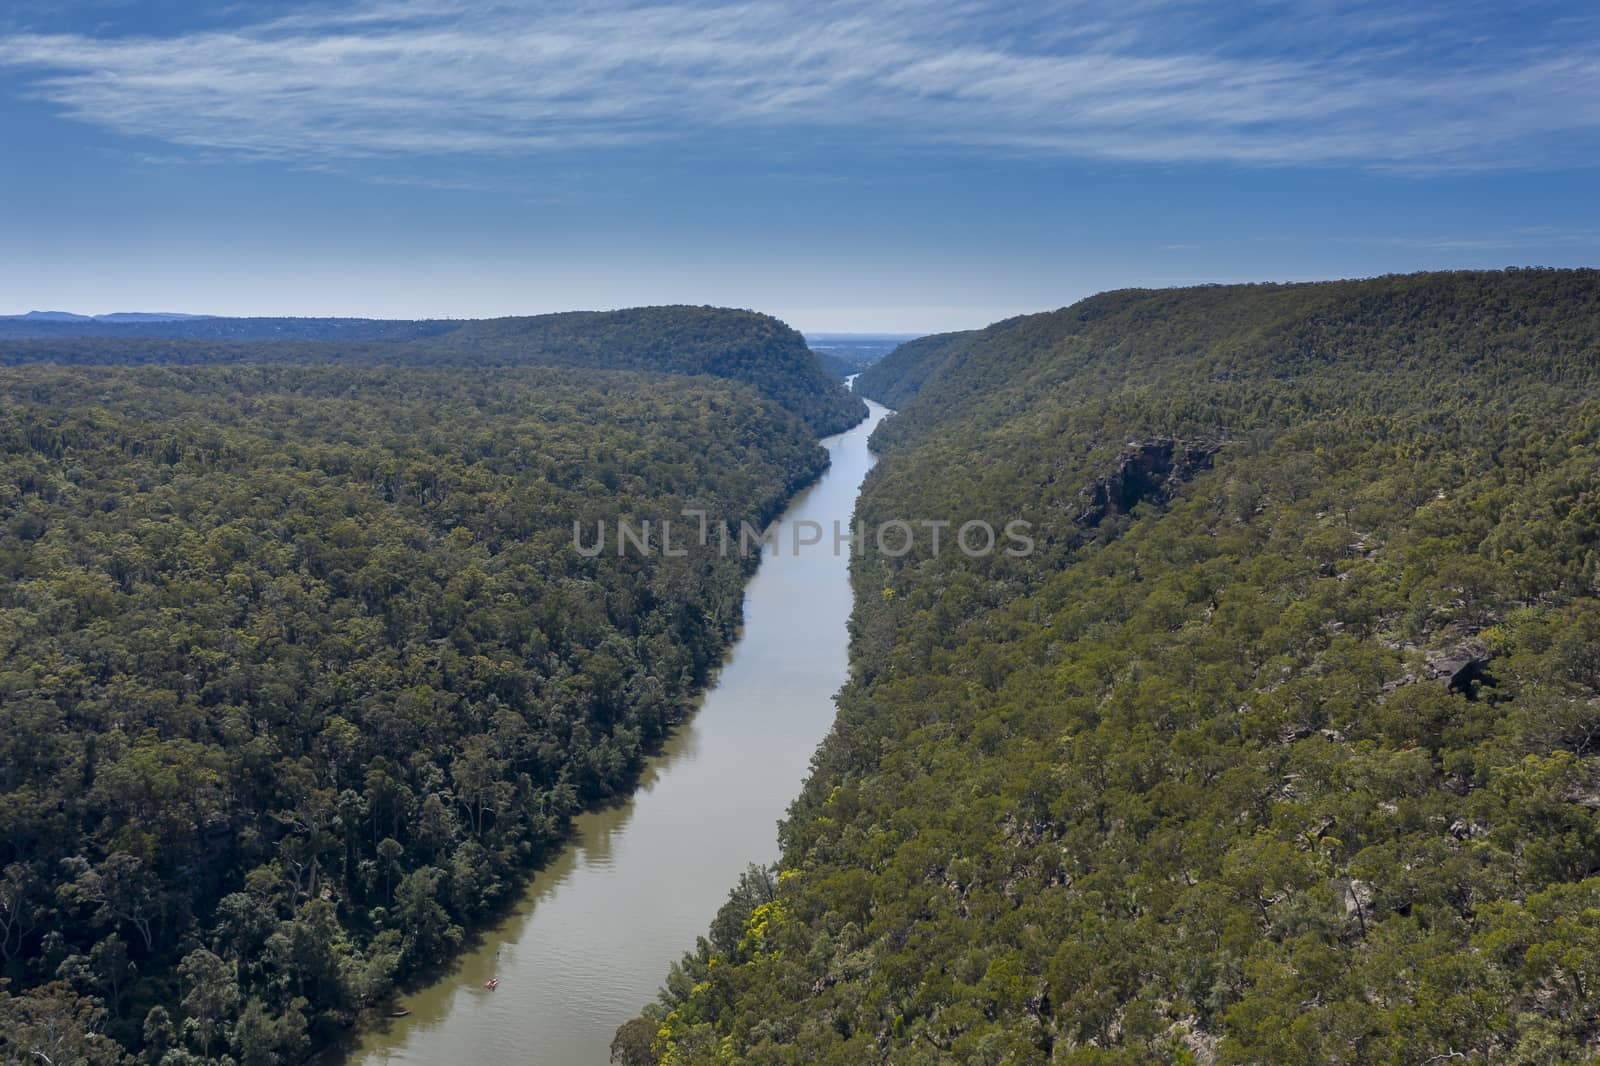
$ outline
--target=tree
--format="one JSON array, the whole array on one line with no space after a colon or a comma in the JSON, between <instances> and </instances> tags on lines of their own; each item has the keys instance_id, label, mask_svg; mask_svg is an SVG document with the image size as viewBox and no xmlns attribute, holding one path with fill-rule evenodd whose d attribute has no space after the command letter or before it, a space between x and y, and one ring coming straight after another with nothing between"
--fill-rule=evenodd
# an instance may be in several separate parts
<instances>
[{"instance_id":1,"label":"tree","mask_svg":"<svg viewBox=\"0 0 1600 1066\"><path fill-rule=\"evenodd\" d=\"M320 1010L340 1010L348 999L343 983L343 961L346 950L335 907L325 900L313 900L302 905L292 919L282 922L266 943L266 954L271 963L284 977L297 996L305 997Z\"/></svg>"},{"instance_id":2,"label":"tree","mask_svg":"<svg viewBox=\"0 0 1600 1066\"><path fill-rule=\"evenodd\" d=\"M425 964L436 960L444 949L459 938L460 930L450 922L450 916L440 901L441 889L446 879L444 871L436 867L424 866L408 874L400 883L395 893L397 918L405 936L404 951L409 959Z\"/></svg>"},{"instance_id":3,"label":"tree","mask_svg":"<svg viewBox=\"0 0 1600 1066\"><path fill-rule=\"evenodd\" d=\"M236 975L232 966L208 950L197 949L184 957L177 970L185 989L181 1004L187 1018L185 1030L193 1033L199 1053L208 1057L214 1045L225 1032L227 1019L231 1018L240 998Z\"/></svg>"},{"instance_id":4,"label":"tree","mask_svg":"<svg viewBox=\"0 0 1600 1066\"><path fill-rule=\"evenodd\" d=\"M30 867L19 863L7 864L0 876L0 961L9 961L22 947L26 939L36 928L42 909L38 901L39 891L38 881Z\"/></svg>"},{"instance_id":5,"label":"tree","mask_svg":"<svg viewBox=\"0 0 1600 1066\"><path fill-rule=\"evenodd\" d=\"M645 1018L636 1018L622 1024L618 1029L610 1046L610 1062L622 1066L655 1066L656 1060L652 1050L657 1024Z\"/></svg>"},{"instance_id":6,"label":"tree","mask_svg":"<svg viewBox=\"0 0 1600 1066\"><path fill-rule=\"evenodd\" d=\"M79 996L61 982L46 984L19 995L12 995L6 987L8 982L0 981L0 1061L41 1063L45 1066L122 1066L130 1061L119 1045L101 1032L107 1014L91 999Z\"/></svg>"},{"instance_id":7,"label":"tree","mask_svg":"<svg viewBox=\"0 0 1600 1066\"><path fill-rule=\"evenodd\" d=\"M305 1001L295 1000L284 1015L274 1017L259 998L251 997L241 1011L232 1035L232 1047L240 1066L274 1066L279 1063L301 1061L310 1043L306 1033Z\"/></svg>"},{"instance_id":8,"label":"tree","mask_svg":"<svg viewBox=\"0 0 1600 1066\"><path fill-rule=\"evenodd\" d=\"M167 1008L158 1004L150 1009L143 1024L142 1033L145 1047L144 1052L145 1062L153 1064L159 1062L167 1050L175 1046L177 1042L177 1032Z\"/></svg>"},{"instance_id":9,"label":"tree","mask_svg":"<svg viewBox=\"0 0 1600 1066\"><path fill-rule=\"evenodd\" d=\"M482 836L488 816L498 814L511 799L511 784L503 779L509 761L494 757L490 737L480 735L469 740L461 754L451 762L451 773L458 797L474 835Z\"/></svg>"},{"instance_id":10,"label":"tree","mask_svg":"<svg viewBox=\"0 0 1600 1066\"><path fill-rule=\"evenodd\" d=\"M99 988L105 993L113 1014L120 1017L126 984L137 972L137 966L131 961L126 942L114 932L95 944L89 955L89 964Z\"/></svg>"},{"instance_id":11,"label":"tree","mask_svg":"<svg viewBox=\"0 0 1600 1066\"><path fill-rule=\"evenodd\" d=\"M393 902L392 881L394 874L402 868L400 861L405 853L404 847L395 839L386 837L377 844L376 852L384 880L384 900Z\"/></svg>"},{"instance_id":12,"label":"tree","mask_svg":"<svg viewBox=\"0 0 1600 1066\"><path fill-rule=\"evenodd\" d=\"M114 852L96 866L81 857L74 857L63 861L63 865L73 879L60 890L66 898L95 907L93 919L100 926L130 925L138 932L147 952L154 950L153 926L157 913L156 883L139 857L123 852Z\"/></svg>"}]
</instances>

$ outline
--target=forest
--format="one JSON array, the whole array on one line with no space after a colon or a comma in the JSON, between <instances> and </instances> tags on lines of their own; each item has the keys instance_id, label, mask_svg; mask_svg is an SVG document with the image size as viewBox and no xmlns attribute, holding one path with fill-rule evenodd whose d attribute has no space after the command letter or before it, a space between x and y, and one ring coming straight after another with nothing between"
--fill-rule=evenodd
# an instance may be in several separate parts
<instances>
[{"instance_id":1,"label":"forest","mask_svg":"<svg viewBox=\"0 0 1600 1066\"><path fill-rule=\"evenodd\" d=\"M530 367L256 364L219 366L23 366L0 370L0 1062L73 1064L298 1063L341 1037L409 977L434 971L561 845L573 812L631 790L643 758L692 707L738 627L750 561L687 542L688 554L583 557L572 548L574 524L659 518L690 508L762 526L827 465L810 425L747 384L705 376Z\"/></svg>"},{"instance_id":2,"label":"forest","mask_svg":"<svg viewBox=\"0 0 1600 1066\"><path fill-rule=\"evenodd\" d=\"M858 504L865 520L1012 516L1032 522L1039 549L1025 558L916 551L900 559L866 554L853 561L852 676L808 782L781 829L782 860L735 885L706 937L668 973L659 1001L617 1033L619 1063L859 1064L1572 1063L1600 1056L1600 272L1531 269L1389 277L1356 282L1109 292L1058 311L902 347L857 380L865 394L901 408L874 436L883 455Z\"/></svg>"},{"instance_id":3,"label":"forest","mask_svg":"<svg viewBox=\"0 0 1600 1066\"><path fill-rule=\"evenodd\" d=\"M915 396L928 376L938 369L949 359L950 353L977 335L977 331L959 331L932 335L902 343L873 364L864 368L856 384L857 391L893 409L900 409Z\"/></svg>"},{"instance_id":4,"label":"forest","mask_svg":"<svg viewBox=\"0 0 1600 1066\"><path fill-rule=\"evenodd\" d=\"M30 327L40 335L0 341L0 366L41 362L70 365L332 364L483 367L545 366L595 370L629 370L706 376L744 382L804 419L819 436L843 431L866 416L863 402L843 389L798 332L772 317L751 312L708 307L668 306L481 320L394 322L354 319L207 319L119 324L46 322Z\"/></svg>"},{"instance_id":5,"label":"forest","mask_svg":"<svg viewBox=\"0 0 1600 1066\"><path fill-rule=\"evenodd\" d=\"M460 327L465 320L394 320L351 318L180 316L76 316L59 318L24 315L0 317L0 339L86 339L184 338L241 341L333 341L354 342L412 340L440 335Z\"/></svg>"}]
</instances>

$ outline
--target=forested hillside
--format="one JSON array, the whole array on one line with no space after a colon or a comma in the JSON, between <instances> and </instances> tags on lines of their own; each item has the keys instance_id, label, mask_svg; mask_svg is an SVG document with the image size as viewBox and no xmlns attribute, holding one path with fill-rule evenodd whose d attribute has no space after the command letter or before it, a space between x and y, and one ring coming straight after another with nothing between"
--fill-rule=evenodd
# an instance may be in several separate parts
<instances>
[{"instance_id":1,"label":"forested hillside","mask_svg":"<svg viewBox=\"0 0 1600 1066\"><path fill-rule=\"evenodd\" d=\"M826 371L800 334L770 316L721 308L676 306L453 322L387 322L352 319L284 319L282 338L270 330L227 331L216 323L272 323L280 320L220 319L144 324L111 335L47 334L24 340L0 340L0 366L45 362L70 365L332 364L499 367L546 366L604 370L632 370L707 376L745 382L803 418L820 436L841 431L865 417L865 406ZM83 328L76 323L63 323L61 329Z\"/></svg>"},{"instance_id":2,"label":"forested hillside","mask_svg":"<svg viewBox=\"0 0 1600 1066\"><path fill-rule=\"evenodd\" d=\"M684 714L735 633L750 561L723 557L680 533L688 557L581 555L573 549L573 523L671 517L692 506L732 522L764 523L827 462L806 426L744 384L604 371L246 366L0 369L0 980L0 1062L109 1063L299 1062L385 998L399 980L440 963L562 838L576 809L631 788L643 753Z\"/></svg>"},{"instance_id":3,"label":"forested hillside","mask_svg":"<svg viewBox=\"0 0 1600 1066\"><path fill-rule=\"evenodd\" d=\"M183 338L242 341L400 341L436 336L459 328L465 320L396 320L349 318L196 316L188 317L72 317L64 319L25 315L21 316L0 316L0 339L141 338Z\"/></svg>"},{"instance_id":4,"label":"forested hillside","mask_svg":"<svg viewBox=\"0 0 1600 1066\"><path fill-rule=\"evenodd\" d=\"M926 336L901 344L871 366L864 369L855 383L856 391L897 410L904 407L918 392L929 375L938 369L955 349L978 335L978 331L963 331Z\"/></svg>"},{"instance_id":5,"label":"forested hillside","mask_svg":"<svg viewBox=\"0 0 1600 1066\"><path fill-rule=\"evenodd\" d=\"M609 312L581 312L475 321L429 343L433 347L484 362L659 371L683 374L704 374L748 383L807 420L821 435L841 431L865 417L865 406L830 376L800 334L773 317L752 312L705 307L673 306L640 308Z\"/></svg>"},{"instance_id":6,"label":"forested hillside","mask_svg":"<svg viewBox=\"0 0 1600 1066\"><path fill-rule=\"evenodd\" d=\"M781 873L741 884L699 948L674 970L650 1023L623 1030L622 1054L673 1063L1573 1063L1600 1055L1600 365L1600 272L1524 271L1387 278L1348 283L1107 293L1058 312L1003 322L928 360L890 359L861 380L881 399L917 393L879 432L886 451L861 500L863 519L1030 520L1038 550L1024 558L928 552L857 560L852 679L809 783L782 830Z\"/></svg>"}]
</instances>

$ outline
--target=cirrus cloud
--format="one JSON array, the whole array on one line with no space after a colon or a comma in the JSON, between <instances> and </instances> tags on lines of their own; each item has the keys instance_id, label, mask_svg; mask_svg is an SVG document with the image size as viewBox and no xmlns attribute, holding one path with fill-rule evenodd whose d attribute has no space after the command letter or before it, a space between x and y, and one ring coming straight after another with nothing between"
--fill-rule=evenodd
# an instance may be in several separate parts
<instances>
[{"instance_id":1,"label":"cirrus cloud","mask_svg":"<svg viewBox=\"0 0 1600 1066\"><path fill-rule=\"evenodd\" d=\"M1495 9L1455 3L1390 6L1317 0L1244 0L1231 21L1186 0L1062 3L1024 13L982 2L798 3L604 2L557 11L541 4L468 5L447 0L379 0L351 7L311 7L222 28L150 37L25 32L0 36L0 64L23 71L28 92L73 119L125 135L223 153L317 165L369 157L526 155L758 130L976 151L1013 151L1146 163L1219 162L1252 165L1349 165L1426 171L1589 164L1600 135L1600 50L1592 20L1557 21L1566 5L1543 4L1548 32L1485 37Z\"/></svg>"}]
</instances>

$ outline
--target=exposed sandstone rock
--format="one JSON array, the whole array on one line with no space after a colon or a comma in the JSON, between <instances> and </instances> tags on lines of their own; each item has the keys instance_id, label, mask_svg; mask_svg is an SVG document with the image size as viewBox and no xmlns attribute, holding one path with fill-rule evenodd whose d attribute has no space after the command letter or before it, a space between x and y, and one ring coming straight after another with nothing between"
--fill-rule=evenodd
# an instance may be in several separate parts
<instances>
[{"instance_id":1,"label":"exposed sandstone rock","mask_svg":"<svg viewBox=\"0 0 1600 1066\"><path fill-rule=\"evenodd\" d=\"M1494 685L1494 680L1488 675L1487 667L1493 656L1492 652L1481 644L1469 643L1448 651L1429 656L1426 661L1426 674L1429 679L1444 681L1450 689L1472 698L1475 694L1475 684Z\"/></svg>"},{"instance_id":2,"label":"exposed sandstone rock","mask_svg":"<svg viewBox=\"0 0 1600 1066\"><path fill-rule=\"evenodd\" d=\"M1141 502L1169 503L1180 485L1212 466L1213 458L1221 446L1214 442L1189 442L1164 437L1132 442L1119 458L1111 472L1093 481L1079 493L1084 499L1084 509L1076 521L1082 527L1097 527L1107 516L1127 513Z\"/></svg>"}]
</instances>

